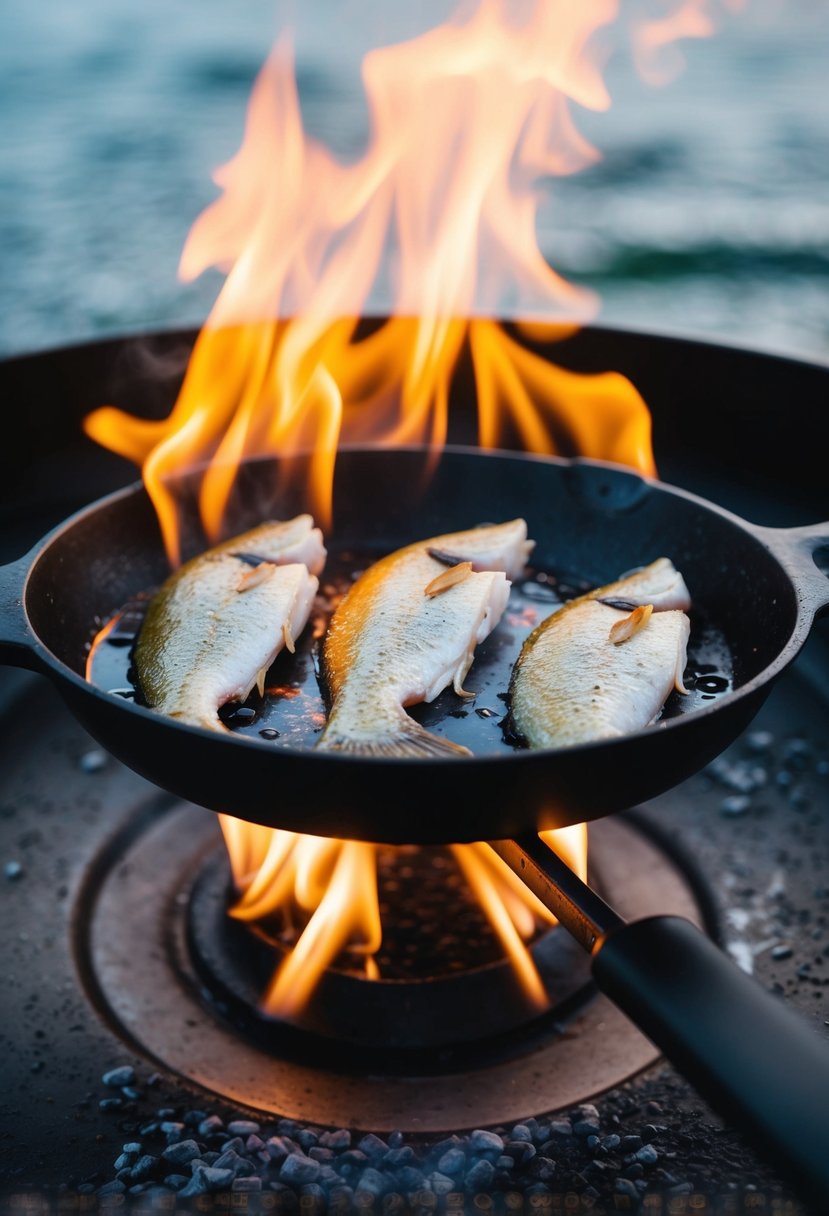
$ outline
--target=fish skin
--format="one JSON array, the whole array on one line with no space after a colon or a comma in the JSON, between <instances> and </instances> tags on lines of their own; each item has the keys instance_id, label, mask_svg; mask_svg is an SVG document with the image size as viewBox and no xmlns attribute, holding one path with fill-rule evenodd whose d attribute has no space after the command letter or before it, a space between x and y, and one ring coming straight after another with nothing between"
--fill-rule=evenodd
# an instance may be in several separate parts
<instances>
[{"instance_id":1,"label":"fish skin","mask_svg":"<svg viewBox=\"0 0 829 1216\"><path fill-rule=\"evenodd\" d=\"M328 723L317 745L321 749L366 756L403 757L454 757L471 754L467 749L428 732L405 713L405 706L432 700L451 683L462 696L462 682L471 665L475 647L495 628L508 602L510 579L521 573L531 548L523 519L424 540L392 553L369 568L351 588L335 612L322 647L322 672L331 708ZM472 570L463 579L438 594L426 595L426 588L447 571L449 560L472 562ZM430 556L429 549L437 550L441 558Z\"/></svg>"},{"instance_id":2,"label":"fish skin","mask_svg":"<svg viewBox=\"0 0 829 1216\"><path fill-rule=\"evenodd\" d=\"M133 655L141 691L150 707L178 720L219 732L227 731L217 715L219 707L231 700L243 701L286 643L285 627L290 637L297 637L307 622L318 586L316 575L326 560L321 534L307 515L289 521L265 523L192 559L171 575L150 604ZM248 557L261 559L262 581L252 578L256 571Z\"/></svg>"},{"instance_id":3,"label":"fish skin","mask_svg":"<svg viewBox=\"0 0 829 1216\"><path fill-rule=\"evenodd\" d=\"M510 687L510 712L512 731L531 748L560 748L623 735L649 726L658 716L673 687L684 693L682 682L690 624L685 612L692 604L683 578L668 559L660 558L653 564L565 604L538 626L525 642L514 669ZM611 627L629 615L632 607L652 603L654 610L645 626L619 645L610 639ZM600 601L609 599L627 605L614 608Z\"/></svg>"}]
</instances>

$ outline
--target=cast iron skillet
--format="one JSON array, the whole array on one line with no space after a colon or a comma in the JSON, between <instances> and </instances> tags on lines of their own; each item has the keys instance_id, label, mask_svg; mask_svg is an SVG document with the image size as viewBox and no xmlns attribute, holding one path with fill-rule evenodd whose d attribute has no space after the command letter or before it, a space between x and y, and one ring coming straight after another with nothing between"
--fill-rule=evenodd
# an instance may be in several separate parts
<instances>
[{"instance_id":1,"label":"cast iron skillet","mask_svg":"<svg viewBox=\"0 0 829 1216\"><path fill-rule=\"evenodd\" d=\"M368 760L306 750L276 748L262 741L193 729L99 690L83 680L84 653L96 620L105 620L138 591L161 582L168 572L152 507L141 487L131 487L83 510L48 536L20 561L0 570L0 659L42 671L54 681L80 722L114 755L157 785L196 803L260 823L293 830L395 843L440 843L500 838L592 819L654 797L702 767L737 736L756 713L775 679L801 649L816 614L829 606L829 585L812 557L829 539L829 523L785 531L755 527L698 498L609 464L449 448L428 481L422 449L342 451L335 486L336 531L328 547L369 547L380 555L418 538L522 515L537 543L533 564L574 573L595 586L665 554L684 574L694 600L726 636L733 664L735 690L696 711L620 739L555 751L503 750L503 754L444 761ZM274 493L274 464L254 461L246 468L229 534L267 517L286 517L303 506L294 495ZM205 547L195 524L184 523L190 552Z\"/></svg>"},{"instance_id":2,"label":"cast iron skillet","mask_svg":"<svg viewBox=\"0 0 829 1216\"><path fill-rule=\"evenodd\" d=\"M381 761L270 747L264 742L192 729L99 690L83 680L84 650L96 619L104 621L137 591L159 583L167 573L153 510L140 486L104 499L63 524L18 562L0 570L0 658L49 674L83 724L115 755L160 786L200 804L271 825L315 833L415 844L488 839L591 953L595 982L651 1037L704 1096L757 1140L821 1210L829 1185L826 1045L803 1020L742 972L687 920L661 916L626 925L532 834L535 829L594 818L656 795L699 768L734 739L757 711L775 679L801 649L816 614L829 606L829 583L815 566L814 555L829 539L829 523L785 531L754 527L703 500L612 466L455 449L447 451L426 490L422 451L345 450L338 459L335 548L391 550L410 540L523 514L537 543L535 563L599 584L664 554L683 571L695 601L724 634L731 654L735 690L697 710L622 739L570 749L428 762ZM230 534L263 518L294 513L302 504L284 495L274 504L272 466L250 465ZM191 551L204 545L190 528Z\"/></svg>"}]
</instances>

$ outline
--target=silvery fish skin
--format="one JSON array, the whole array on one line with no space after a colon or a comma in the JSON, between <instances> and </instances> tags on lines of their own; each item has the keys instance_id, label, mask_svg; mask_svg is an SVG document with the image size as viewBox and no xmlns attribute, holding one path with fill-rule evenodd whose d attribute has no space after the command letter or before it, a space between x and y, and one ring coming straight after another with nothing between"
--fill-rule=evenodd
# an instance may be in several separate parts
<instances>
[{"instance_id":1,"label":"silvery fish skin","mask_svg":"<svg viewBox=\"0 0 829 1216\"><path fill-rule=\"evenodd\" d=\"M525 642L513 672L510 690L511 719L514 732L532 748L558 748L619 736L644 728L657 718L672 689L685 692L682 682L690 626L686 612L692 603L684 580L668 559L662 558L648 566L570 602L540 624ZM653 605L649 618L646 611L633 614L637 606ZM632 629L631 636L620 642L612 640L611 630L618 639ZM646 622L636 628L641 617Z\"/></svg>"},{"instance_id":2,"label":"silvery fish skin","mask_svg":"<svg viewBox=\"0 0 829 1216\"><path fill-rule=\"evenodd\" d=\"M267 522L214 548L185 564L165 582L148 609L135 649L134 661L142 693L150 707L181 721L223 733L226 729L218 717L218 708L230 700L244 701L256 683L262 684L267 669L286 643L291 646L307 622L318 586L315 574L321 570L326 556L321 534L306 514L287 522Z\"/></svg>"},{"instance_id":3,"label":"silvery fish skin","mask_svg":"<svg viewBox=\"0 0 829 1216\"><path fill-rule=\"evenodd\" d=\"M470 754L467 749L427 732L405 713L404 707L433 699L450 684L463 696L462 684L473 659L475 648L494 629L507 604L511 579L520 575L532 546L523 519L424 540L391 554L368 569L352 587L335 612L322 649L322 671L332 709L318 748L361 755L392 757L454 757Z\"/></svg>"}]
</instances>

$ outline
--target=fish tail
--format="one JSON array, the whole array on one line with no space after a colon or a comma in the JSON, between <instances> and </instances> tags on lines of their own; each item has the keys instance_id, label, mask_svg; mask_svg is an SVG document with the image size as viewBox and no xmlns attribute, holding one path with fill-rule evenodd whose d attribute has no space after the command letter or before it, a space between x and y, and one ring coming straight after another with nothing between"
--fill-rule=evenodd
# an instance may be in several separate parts
<instances>
[{"instance_id":1,"label":"fish tail","mask_svg":"<svg viewBox=\"0 0 829 1216\"><path fill-rule=\"evenodd\" d=\"M317 744L317 748L355 756L382 758L444 759L472 755L469 749L440 736L430 733L404 712L399 718L389 723L386 729L381 728L376 735L371 736L350 734L344 730L338 729L335 722L330 723Z\"/></svg>"}]
</instances>

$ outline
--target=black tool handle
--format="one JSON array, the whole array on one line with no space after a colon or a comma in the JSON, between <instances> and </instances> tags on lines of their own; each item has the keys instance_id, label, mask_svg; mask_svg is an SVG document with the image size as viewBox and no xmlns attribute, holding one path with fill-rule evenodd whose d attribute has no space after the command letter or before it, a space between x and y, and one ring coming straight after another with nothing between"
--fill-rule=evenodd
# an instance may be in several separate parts
<instances>
[{"instance_id":1,"label":"black tool handle","mask_svg":"<svg viewBox=\"0 0 829 1216\"><path fill-rule=\"evenodd\" d=\"M678 917L661 916L623 925L601 938L593 954L593 975L600 989L638 1025L717 1110L760 1140L769 1156L822 1211L829 1211L829 1045L805 1020L742 971L690 922Z\"/></svg>"}]
</instances>

